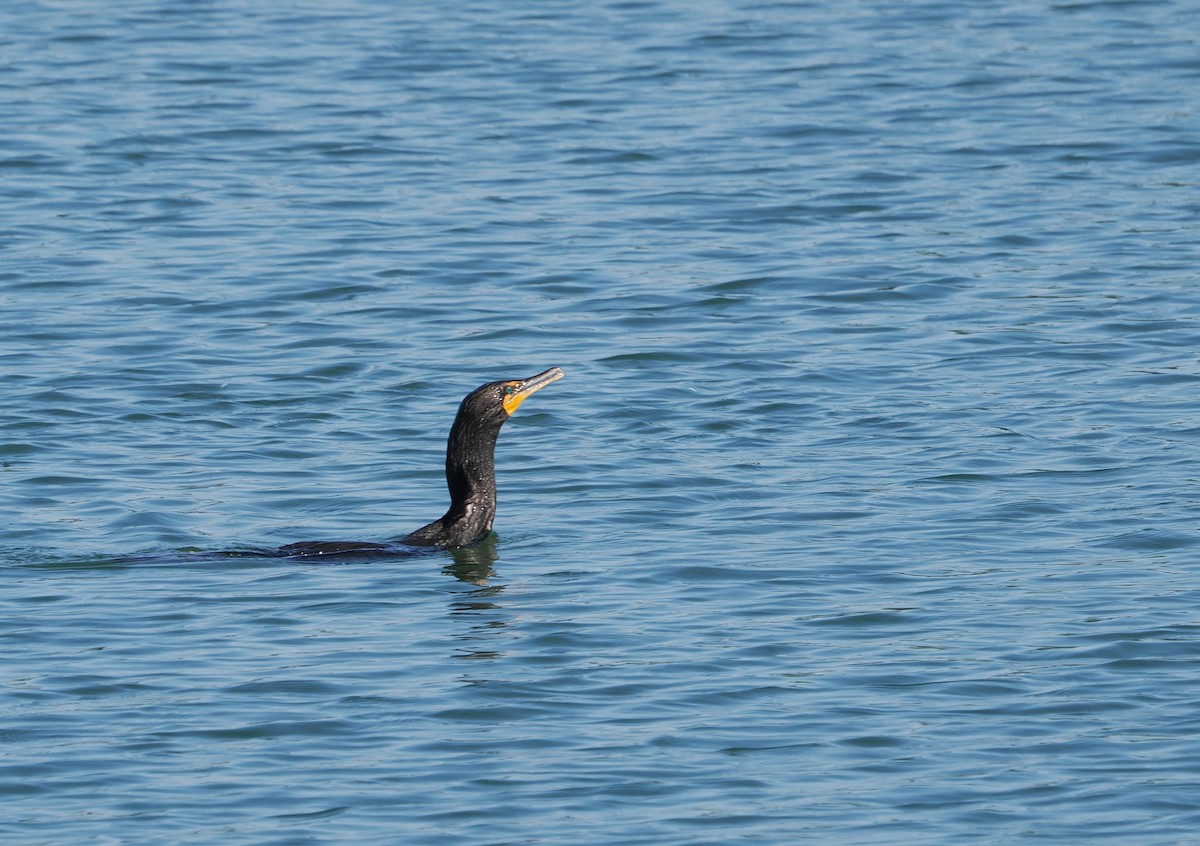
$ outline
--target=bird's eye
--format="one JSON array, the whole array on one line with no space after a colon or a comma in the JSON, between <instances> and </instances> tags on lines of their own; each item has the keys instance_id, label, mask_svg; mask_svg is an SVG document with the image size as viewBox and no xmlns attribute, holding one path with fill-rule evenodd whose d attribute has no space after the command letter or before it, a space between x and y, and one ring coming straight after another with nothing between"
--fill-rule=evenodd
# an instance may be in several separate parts
<instances>
[{"instance_id":1,"label":"bird's eye","mask_svg":"<svg viewBox=\"0 0 1200 846\"><path fill-rule=\"evenodd\" d=\"M510 395L514 393L514 387L510 385L506 385L504 388L504 395Z\"/></svg>"}]
</instances>

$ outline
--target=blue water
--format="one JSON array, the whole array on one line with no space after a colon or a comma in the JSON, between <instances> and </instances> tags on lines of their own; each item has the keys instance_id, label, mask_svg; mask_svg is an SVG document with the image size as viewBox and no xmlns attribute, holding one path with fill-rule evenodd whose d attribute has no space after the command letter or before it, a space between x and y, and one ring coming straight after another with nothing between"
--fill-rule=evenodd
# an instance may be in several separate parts
<instances>
[{"instance_id":1,"label":"blue water","mask_svg":"<svg viewBox=\"0 0 1200 846\"><path fill-rule=\"evenodd\" d=\"M1200 6L1192 2L663 2L49 1L0 5L0 697L0 840L7 844L890 844L1200 843L1200 283ZM475 549L403 562L330 565L262 559L198 560L190 552L321 539L389 540L443 512L442 447L458 399L485 380L529 376L556 364L568 375L524 404L500 437L498 538Z\"/></svg>"}]
</instances>

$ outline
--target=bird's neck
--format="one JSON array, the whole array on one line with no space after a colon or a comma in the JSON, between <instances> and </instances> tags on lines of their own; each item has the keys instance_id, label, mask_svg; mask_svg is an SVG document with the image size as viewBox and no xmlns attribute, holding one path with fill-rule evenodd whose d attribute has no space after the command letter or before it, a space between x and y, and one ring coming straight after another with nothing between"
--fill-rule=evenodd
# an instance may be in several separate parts
<instances>
[{"instance_id":1,"label":"bird's neck","mask_svg":"<svg viewBox=\"0 0 1200 846\"><path fill-rule=\"evenodd\" d=\"M500 427L483 426L460 413L451 430L447 443L446 475L451 501L448 511L439 519L415 531L404 540L409 543L445 547L468 546L482 539L491 531L496 511L496 497L493 454Z\"/></svg>"}]
</instances>

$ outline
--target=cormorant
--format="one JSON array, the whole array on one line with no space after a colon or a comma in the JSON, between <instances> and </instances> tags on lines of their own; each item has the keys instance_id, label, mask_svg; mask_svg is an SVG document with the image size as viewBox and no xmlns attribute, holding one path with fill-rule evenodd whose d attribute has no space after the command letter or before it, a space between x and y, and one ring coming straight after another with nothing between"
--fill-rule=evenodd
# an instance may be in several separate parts
<instances>
[{"instance_id":1,"label":"cormorant","mask_svg":"<svg viewBox=\"0 0 1200 846\"><path fill-rule=\"evenodd\" d=\"M495 381L481 386L463 398L448 438L446 457L446 477L451 499L450 507L442 517L391 543L355 542L305 542L286 545L266 554L279 557L354 556L382 556L412 554L414 547L435 548L458 548L472 545L485 538L492 529L496 506L496 492L494 470L494 449L501 428L510 415L532 394L564 376L562 369L554 367L528 379Z\"/></svg>"}]
</instances>

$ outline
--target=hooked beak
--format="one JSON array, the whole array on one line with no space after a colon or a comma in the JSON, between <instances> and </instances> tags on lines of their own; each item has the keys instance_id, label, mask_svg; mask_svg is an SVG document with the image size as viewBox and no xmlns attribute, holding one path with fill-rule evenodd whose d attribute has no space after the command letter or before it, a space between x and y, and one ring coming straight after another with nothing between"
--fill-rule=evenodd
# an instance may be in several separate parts
<instances>
[{"instance_id":1,"label":"hooked beak","mask_svg":"<svg viewBox=\"0 0 1200 846\"><path fill-rule=\"evenodd\" d=\"M524 400L529 396L565 375L563 371L556 366L542 373L527 379L510 383L514 392L506 394L503 400L503 407L507 414L512 415Z\"/></svg>"}]
</instances>

